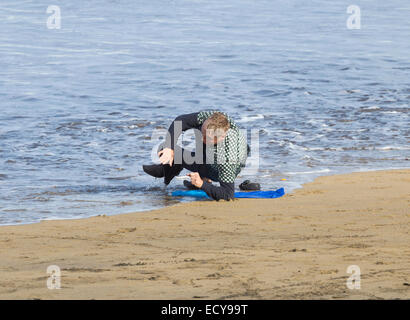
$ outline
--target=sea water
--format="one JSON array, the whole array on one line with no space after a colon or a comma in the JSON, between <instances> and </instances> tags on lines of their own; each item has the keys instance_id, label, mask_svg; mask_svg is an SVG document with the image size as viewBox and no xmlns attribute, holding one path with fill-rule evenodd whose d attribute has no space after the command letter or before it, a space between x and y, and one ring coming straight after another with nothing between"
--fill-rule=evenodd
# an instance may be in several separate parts
<instances>
[{"instance_id":1,"label":"sea water","mask_svg":"<svg viewBox=\"0 0 410 320\"><path fill-rule=\"evenodd\" d=\"M36 0L3 0L0 4L0 224L31 223L46 219L64 219L147 210L176 203L181 200L170 197L170 191L182 188L182 180L175 180L166 188L161 181L144 174L141 166L156 160L152 156L158 142L154 134L165 130L177 115L207 109L219 109L230 114L241 128L257 131L259 149L257 170L244 171L236 182L250 179L261 184L264 190L282 187L289 192L318 176L356 171L409 167L410 35L410 3L406 1L355 1L360 11L360 24L350 28L348 8L352 1L184 0L50 1ZM192 135L186 134L183 139L192 144ZM58 12L49 5L58 6Z\"/></svg>"}]
</instances>

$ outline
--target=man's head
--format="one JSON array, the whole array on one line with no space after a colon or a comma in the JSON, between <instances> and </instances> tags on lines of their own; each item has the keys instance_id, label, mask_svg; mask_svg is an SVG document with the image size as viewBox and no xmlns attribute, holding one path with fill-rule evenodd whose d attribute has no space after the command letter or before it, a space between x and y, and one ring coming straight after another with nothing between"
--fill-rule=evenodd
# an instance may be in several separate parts
<instances>
[{"instance_id":1,"label":"man's head","mask_svg":"<svg viewBox=\"0 0 410 320\"><path fill-rule=\"evenodd\" d=\"M204 122L201 129L204 144L210 144L214 145L224 140L227 132L230 127L229 121L225 115L219 112L215 112L206 120Z\"/></svg>"}]
</instances>

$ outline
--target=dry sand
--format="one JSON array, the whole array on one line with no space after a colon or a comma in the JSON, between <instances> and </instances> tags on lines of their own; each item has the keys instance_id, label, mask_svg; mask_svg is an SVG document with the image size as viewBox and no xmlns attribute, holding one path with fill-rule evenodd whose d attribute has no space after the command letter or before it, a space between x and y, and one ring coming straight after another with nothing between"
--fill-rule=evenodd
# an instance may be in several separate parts
<instances>
[{"instance_id":1,"label":"dry sand","mask_svg":"<svg viewBox=\"0 0 410 320\"><path fill-rule=\"evenodd\" d=\"M47 221L30 225L0 227L0 299L232 299L343 299L410 298L410 170L392 170L355 173L321 177L283 198L267 200L243 199L232 202L217 202L207 201L182 204L153 211L111 216L101 216L78 220ZM48 290L46 284L48 276L46 270L49 265L58 265L61 269L61 290ZM361 270L361 290L351 290L346 287L348 265L358 265Z\"/></svg>"}]
</instances>

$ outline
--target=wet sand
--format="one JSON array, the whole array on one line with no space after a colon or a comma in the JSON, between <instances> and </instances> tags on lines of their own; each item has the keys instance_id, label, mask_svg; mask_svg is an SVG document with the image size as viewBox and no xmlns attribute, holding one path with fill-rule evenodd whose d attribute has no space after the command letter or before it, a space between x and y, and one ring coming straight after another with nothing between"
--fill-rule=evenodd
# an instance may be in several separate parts
<instances>
[{"instance_id":1,"label":"wet sand","mask_svg":"<svg viewBox=\"0 0 410 320\"><path fill-rule=\"evenodd\" d=\"M89 219L48 221L30 225L0 227L0 299L318 299L410 299L410 169L404 170L374 171L322 177L279 199L243 199L232 202L216 202L206 201L180 204L158 210L112 216L97 216ZM351 290L346 287L348 276L347 269L349 265L359 265L361 273L361 289ZM57 265L61 270L61 289L47 289L47 269L48 265Z\"/></svg>"}]
</instances>

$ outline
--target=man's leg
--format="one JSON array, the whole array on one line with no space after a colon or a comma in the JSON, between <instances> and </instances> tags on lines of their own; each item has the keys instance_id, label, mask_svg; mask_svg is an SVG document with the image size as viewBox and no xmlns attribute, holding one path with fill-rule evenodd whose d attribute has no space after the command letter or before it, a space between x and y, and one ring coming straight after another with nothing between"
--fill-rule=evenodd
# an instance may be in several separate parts
<instances>
[{"instance_id":1,"label":"man's leg","mask_svg":"<svg viewBox=\"0 0 410 320\"><path fill-rule=\"evenodd\" d=\"M174 160L172 166L168 164L163 165L161 164L147 165L143 165L143 169L146 173L158 178L164 177L164 182L167 186L175 176L179 175L183 168L193 172L198 172L202 178L207 178L207 167L205 163L205 153L203 149L202 140L200 144L197 138L197 147L195 152L190 151L182 148L175 144L174 151ZM164 143L158 147L158 152L163 149Z\"/></svg>"},{"instance_id":2,"label":"man's leg","mask_svg":"<svg viewBox=\"0 0 410 320\"><path fill-rule=\"evenodd\" d=\"M187 170L193 172L198 172L201 177L208 179L209 174L208 173L208 167L205 162L205 159L202 145L198 146L198 143L195 152L176 146L174 151L177 156L178 153L179 158L175 157L176 163L181 163L182 167Z\"/></svg>"}]
</instances>

